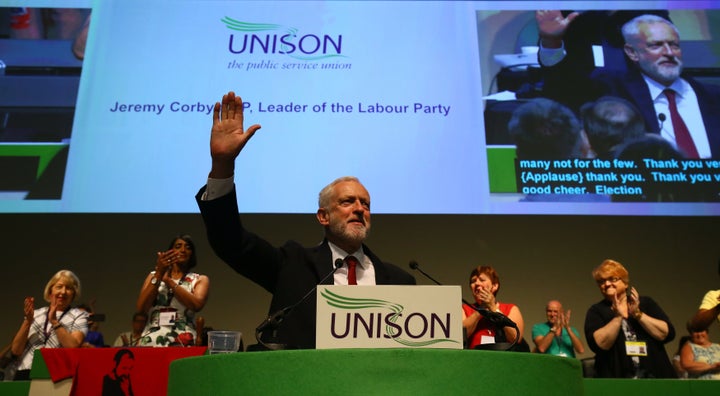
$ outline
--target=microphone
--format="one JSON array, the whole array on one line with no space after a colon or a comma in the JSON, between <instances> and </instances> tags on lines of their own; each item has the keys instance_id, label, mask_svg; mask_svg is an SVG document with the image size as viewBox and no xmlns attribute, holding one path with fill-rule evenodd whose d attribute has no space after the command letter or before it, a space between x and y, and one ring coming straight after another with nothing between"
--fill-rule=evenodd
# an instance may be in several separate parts
<instances>
[{"instance_id":1,"label":"microphone","mask_svg":"<svg viewBox=\"0 0 720 396\"><path fill-rule=\"evenodd\" d=\"M442 284L421 269L420 270L419 265L416 261L412 260L414 261L410 261L409 265L411 269L419 271L422 274L427 278L429 279L438 285L442 286Z\"/></svg>"},{"instance_id":2,"label":"microphone","mask_svg":"<svg viewBox=\"0 0 720 396\"><path fill-rule=\"evenodd\" d=\"M658 119L660 122L660 124L659 129L661 130L663 129L663 125L667 118L665 114L663 113L659 113L658 115Z\"/></svg>"},{"instance_id":3,"label":"microphone","mask_svg":"<svg viewBox=\"0 0 720 396\"><path fill-rule=\"evenodd\" d=\"M299 300L295 303L279 310L268 316L256 329L255 335L258 343L270 350L275 350L286 349L287 345L276 343L264 343L261 336L266 330L271 329L275 332L284 319L286 315L299 305L305 301L312 293L316 291L317 287L322 284L334 274L344 263L343 259L339 258L335 260L333 269L320 280L321 281L311 289Z\"/></svg>"},{"instance_id":4,"label":"microphone","mask_svg":"<svg viewBox=\"0 0 720 396\"><path fill-rule=\"evenodd\" d=\"M515 329L519 335L519 328L515 322L505 315L499 312L493 312L483 308L474 306L474 305L468 302L463 297L462 302L478 312L485 318L486 318L497 327L511 327ZM418 271L430 280L438 285L442 286L441 283L419 268L418 262L413 260L409 262L409 267L414 270ZM516 337L510 348L516 344L519 337Z\"/></svg>"}]
</instances>

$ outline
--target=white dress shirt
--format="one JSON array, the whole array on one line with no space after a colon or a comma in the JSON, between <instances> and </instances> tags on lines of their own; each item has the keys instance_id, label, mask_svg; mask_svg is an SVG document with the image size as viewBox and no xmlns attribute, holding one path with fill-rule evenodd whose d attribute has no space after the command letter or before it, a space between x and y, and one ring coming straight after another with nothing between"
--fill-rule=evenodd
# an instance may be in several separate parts
<instances>
[{"instance_id":1,"label":"white dress shirt","mask_svg":"<svg viewBox=\"0 0 720 396\"><path fill-rule=\"evenodd\" d=\"M676 99L678 110L690 133L700 158L711 158L711 151L697 97L694 91L690 85L686 80L679 78L668 88L673 89L676 93ZM653 99L655 111L658 115L665 114L665 121L661 123L661 136L677 147L676 140L670 115L668 100L663 92L666 88L665 86L644 75L642 75L649 88L651 97Z\"/></svg>"}]
</instances>

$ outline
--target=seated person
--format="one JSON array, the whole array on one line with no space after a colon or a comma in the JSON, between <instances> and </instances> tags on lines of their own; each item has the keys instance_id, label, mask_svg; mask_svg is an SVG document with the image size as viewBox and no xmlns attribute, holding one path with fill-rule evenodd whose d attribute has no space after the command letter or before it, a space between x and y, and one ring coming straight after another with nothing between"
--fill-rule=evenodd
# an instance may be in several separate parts
<instances>
[{"instance_id":1,"label":"seated person","mask_svg":"<svg viewBox=\"0 0 720 396\"><path fill-rule=\"evenodd\" d=\"M68 270L61 270L51 277L44 289L44 298L50 306L35 309L33 297L26 297L24 301L24 319L12 342L12 354L18 357L17 370L13 380L29 380L29 375L35 351L41 348L76 348L81 346L88 331L87 318L87 312L71 306L72 302L81 295L80 281L74 273Z\"/></svg>"},{"instance_id":2,"label":"seated person","mask_svg":"<svg viewBox=\"0 0 720 396\"><path fill-rule=\"evenodd\" d=\"M520 165L525 161L549 160L589 159L594 158L594 154L580 122L571 110L558 102L544 98L535 98L523 104L514 110L508 125L508 131L516 146L516 155ZM536 201L567 202L610 202L609 196L592 193L528 193L520 201L532 202ZM530 182L527 187L536 186Z\"/></svg>"},{"instance_id":3,"label":"seated person","mask_svg":"<svg viewBox=\"0 0 720 396\"><path fill-rule=\"evenodd\" d=\"M604 96L593 102L588 102L582 106L580 112L584 131L591 147L597 158L606 159L612 159L618 146L629 139L640 137L645 133L645 126L644 121L639 111L633 104L624 99L610 96Z\"/></svg>"},{"instance_id":4,"label":"seated person","mask_svg":"<svg viewBox=\"0 0 720 396\"><path fill-rule=\"evenodd\" d=\"M547 303L546 312L547 322L535 324L532 329L532 337L536 346L537 352L566 357L575 357L575 350L578 353L584 353L584 348L580 339L579 331L569 325L571 312L570 310L564 311L561 303L556 300L552 300Z\"/></svg>"},{"instance_id":5,"label":"seated person","mask_svg":"<svg viewBox=\"0 0 720 396\"><path fill-rule=\"evenodd\" d=\"M522 314L516 305L509 303L500 303L496 298L500 285L499 276L492 266L479 266L472 270L469 279L469 285L474 296L475 302L472 306L463 303L463 323L468 339L468 348L473 349L481 345L505 342L516 342L517 350L529 351L527 343L522 340L524 325ZM477 309L501 313L517 324L517 329L512 327L494 323L490 317L484 317Z\"/></svg>"},{"instance_id":6,"label":"seated person","mask_svg":"<svg viewBox=\"0 0 720 396\"><path fill-rule=\"evenodd\" d=\"M681 352L684 345L690 341L691 336L687 335L681 337L678 343L678 348L673 356L672 361L673 366L677 374L678 378L685 379L689 378L687 370L682 366L681 359Z\"/></svg>"},{"instance_id":7,"label":"seated person","mask_svg":"<svg viewBox=\"0 0 720 396\"><path fill-rule=\"evenodd\" d=\"M121 333L116 339L113 345L115 347L122 347L137 346L137 345L142 337L145 327L147 323L147 314L140 312L136 312L132 318L132 330Z\"/></svg>"},{"instance_id":8,"label":"seated person","mask_svg":"<svg viewBox=\"0 0 720 396\"><path fill-rule=\"evenodd\" d=\"M687 372L689 378L700 379L709 379L716 380L720 379L720 344L711 342L709 338L707 329L692 327L689 322L687 327L691 338L681 349L680 356L680 361L682 366Z\"/></svg>"},{"instance_id":9,"label":"seated person","mask_svg":"<svg viewBox=\"0 0 720 396\"><path fill-rule=\"evenodd\" d=\"M647 165L645 159L651 159L657 161L680 161L685 159L682 153L675 148L669 141L656 134L644 134L640 137L629 139L616 148L616 158L622 160L632 160L637 167L634 173L639 173L645 182L636 184L642 186L642 194L613 195L613 201L673 202L711 202L719 200L720 186L716 183L685 183L681 185L675 182L664 182L659 179L655 180L653 175L662 170Z\"/></svg>"},{"instance_id":10,"label":"seated person","mask_svg":"<svg viewBox=\"0 0 720 396\"><path fill-rule=\"evenodd\" d=\"M90 305L84 304L79 304L78 308L87 312L89 316L88 317L88 332L82 345L82 347L105 347L104 339L103 335L99 330L99 325L95 319L94 311Z\"/></svg>"}]
</instances>

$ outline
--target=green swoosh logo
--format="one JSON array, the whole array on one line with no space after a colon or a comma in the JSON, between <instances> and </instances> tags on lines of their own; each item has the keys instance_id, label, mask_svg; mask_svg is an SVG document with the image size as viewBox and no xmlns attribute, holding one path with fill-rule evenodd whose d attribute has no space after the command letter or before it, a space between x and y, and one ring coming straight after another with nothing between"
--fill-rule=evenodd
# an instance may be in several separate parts
<instances>
[{"instance_id":1,"label":"green swoosh logo","mask_svg":"<svg viewBox=\"0 0 720 396\"><path fill-rule=\"evenodd\" d=\"M384 308L393 313L389 321L396 324L404 308L403 305L380 299L363 299L344 296L332 292L327 289L323 289L320 294L325 298L328 305L338 308L351 310L352 309L379 308ZM417 347L437 344L445 342L449 342L457 344L459 342L449 339L441 339L422 341L414 341L405 339L398 337L393 337L392 331L394 328L389 325L385 325L385 334L389 336L392 340L406 346Z\"/></svg>"}]
</instances>

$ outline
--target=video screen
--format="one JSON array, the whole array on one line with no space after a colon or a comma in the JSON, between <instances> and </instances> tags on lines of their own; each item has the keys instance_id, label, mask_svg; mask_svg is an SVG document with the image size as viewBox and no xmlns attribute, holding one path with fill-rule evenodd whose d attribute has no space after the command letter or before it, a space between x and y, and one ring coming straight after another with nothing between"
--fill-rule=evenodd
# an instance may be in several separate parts
<instances>
[{"instance_id":1,"label":"video screen","mask_svg":"<svg viewBox=\"0 0 720 396\"><path fill-rule=\"evenodd\" d=\"M6 25L0 32L0 46L32 59L16 59L0 51L6 72L1 77L0 106L5 121L0 128L0 213L196 213L195 195L210 171L209 139L213 105L230 90L244 98L246 125L263 125L237 158L235 174L240 210L245 213L315 213L318 192L334 178L356 175L371 193L373 212L392 214L463 214L720 215L720 107L719 10L708 2L636 1L612 3L619 9L607 10L608 2L586 1L382 1L129 1L31 2L0 8ZM68 37L17 37L17 29L27 18L52 24L70 10L79 10L79 27ZM638 23L630 43L625 43L622 25L645 13L663 19ZM563 30L551 21L566 21ZM46 57L39 61L28 48Z\"/></svg>"}]
</instances>

